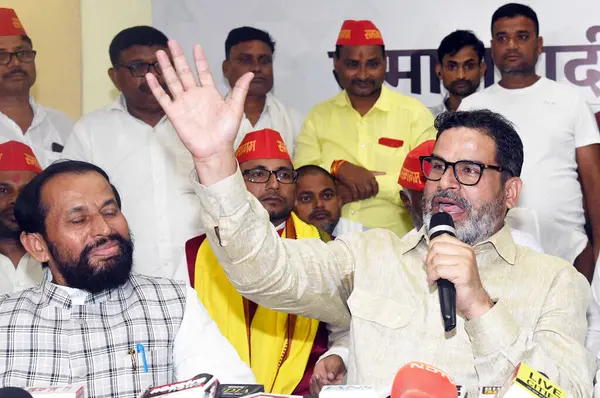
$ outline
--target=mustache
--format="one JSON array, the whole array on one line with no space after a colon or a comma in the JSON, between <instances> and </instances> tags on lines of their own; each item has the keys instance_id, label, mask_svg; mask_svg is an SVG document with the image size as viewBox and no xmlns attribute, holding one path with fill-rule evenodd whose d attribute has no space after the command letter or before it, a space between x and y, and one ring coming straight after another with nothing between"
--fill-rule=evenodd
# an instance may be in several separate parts
<instances>
[{"instance_id":1,"label":"mustache","mask_svg":"<svg viewBox=\"0 0 600 398\"><path fill-rule=\"evenodd\" d=\"M82 251L81 256L82 258L87 256L93 250L98 247L110 242L117 242L122 250L126 247L132 244L131 242L119 234L111 234L104 237L100 238L93 243L86 245Z\"/></svg>"},{"instance_id":2,"label":"mustache","mask_svg":"<svg viewBox=\"0 0 600 398\"><path fill-rule=\"evenodd\" d=\"M471 86L472 84L472 82L466 79L459 79L461 80L457 80L451 83L452 86L454 87L459 84L463 83L468 85Z\"/></svg>"},{"instance_id":3,"label":"mustache","mask_svg":"<svg viewBox=\"0 0 600 398\"><path fill-rule=\"evenodd\" d=\"M371 79L364 80L356 79L352 79L351 82L351 84L360 84L367 83L373 85L375 85L375 80Z\"/></svg>"},{"instance_id":4,"label":"mustache","mask_svg":"<svg viewBox=\"0 0 600 398\"><path fill-rule=\"evenodd\" d=\"M319 210L314 211L310 213L309 218L311 218L317 214L324 214L330 217L332 216L331 212L330 212L326 210L319 209Z\"/></svg>"},{"instance_id":5,"label":"mustache","mask_svg":"<svg viewBox=\"0 0 600 398\"><path fill-rule=\"evenodd\" d=\"M517 50L508 50L504 55L503 57L506 58L512 55L516 55L521 57L523 56L522 53Z\"/></svg>"},{"instance_id":6,"label":"mustache","mask_svg":"<svg viewBox=\"0 0 600 398\"><path fill-rule=\"evenodd\" d=\"M433 207L433 201L438 198L444 198L452 200L469 213L472 209L472 205L465 199L459 196L451 191L445 190L439 188L432 194L431 194L427 201L427 207L430 212Z\"/></svg>"},{"instance_id":7,"label":"mustache","mask_svg":"<svg viewBox=\"0 0 600 398\"><path fill-rule=\"evenodd\" d=\"M28 76L28 74L25 70L20 67L15 67L8 72L3 75L3 77L9 77L15 75L22 74L20 75Z\"/></svg>"}]
</instances>

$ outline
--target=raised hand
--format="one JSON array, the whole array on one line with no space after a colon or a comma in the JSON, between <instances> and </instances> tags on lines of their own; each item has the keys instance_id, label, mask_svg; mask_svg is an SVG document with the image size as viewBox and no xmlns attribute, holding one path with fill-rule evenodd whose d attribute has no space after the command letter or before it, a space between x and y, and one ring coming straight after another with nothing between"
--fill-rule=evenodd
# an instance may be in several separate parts
<instances>
[{"instance_id":1,"label":"raised hand","mask_svg":"<svg viewBox=\"0 0 600 398\"><path fill-rule=\"evenodd\" d=\"M156 53L164 79L170 91L171 97L160 86L155 76L149 73L146 78L154 95L174 126L180 139L192 155L201 182L207 185L217 182L233 174L236 169L236 165L233 146L243 114L244 104L250 82L253 77L253 73L247 73L238 79L230 97L226 101L217 90L204 53L199 45L194 46L193 53L198 77L200 84L198 84L177 41L169 41L168 45L173 59L173 65L165 52L161 50Z\"/></svg>"}]
</instances>

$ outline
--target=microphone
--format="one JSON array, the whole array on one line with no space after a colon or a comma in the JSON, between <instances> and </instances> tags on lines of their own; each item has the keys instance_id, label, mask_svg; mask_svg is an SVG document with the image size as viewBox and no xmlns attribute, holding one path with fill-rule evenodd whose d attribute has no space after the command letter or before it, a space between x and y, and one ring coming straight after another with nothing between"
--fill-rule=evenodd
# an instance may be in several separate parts
<instances>
[{"instance_id":1,"label":"microphone","mask_svg":"<svg viewBox=\"0 0 600 398\"><path fill-rule=\"evenodd\" d=\"M154 387L150 387L138 396L141 398L166 397L166 396L177 397L189 396L192 395L199 398L216 398L219 384L217 378L209 374L200 374L190 379ZM185 391L187 393L180 394Z\"/></svg>"},{"instance_id":2,"label":"microphone","mask_svg":"<svg viewBox=\"0 0 600 398\"><path fill-rule=\"evenodd\" d=\"M2 395L2 391L4 388L0 389L0 398L8 397L21 398L29 397L38 398L83 398L86 396L85 391L85 387L82 385L65 385L67 386L41 387L26 387L25 389L30 395Z\"/></svg>"},{"instance_id":3,"label":"microphone","mask_svg":"<svg viewBox=\"0 0 600 398\"><path fill-rule=\"evenodd\" d=\"M510 398L542 397L549 398L559 398L566 397L566 392L557 384L552 382L540 372L533 369L525 363L521 362L516 368L514 372L495 397Z\"/></svg>"},{"instance_id":4,"label":"microphone","mask_svg":"<svg viewBox=\"0 0 600 398\"><path fill-rule=\"evenodd\" d=\"M458 391L456 386L446 374L436 367L426 364L418 362L410 362L402 367L395 376L392 387L391 398L458 398Z\"/></svg>"},{"instance_id":5,"label":"microphone","mask_svg":"<svg viewBox=\"0 0 600 398\"><path fill-rule=\"evenodd\" d=\"M257 393L261 393L265 391L263 385L255 384L220 384L217 395L220 398L227 398L244 397L253 394Z\"/></svg>"},{"instance_id":6,"label":"microphone","mask_svg":"<svg viewBox=\"0 0 600 398\"><path fill-rule=\"evenodd\" d=\"M453 283L445 279L439 279L437 282L440 304L441 312L444 324L444 328L446 332L449 332L456 327L456 290ZM451 235L452 237L456 237L456 232L453 220L449 213L439 212L434 214L431 218L429 229L429 239L431 240L445 233Z\"/></svg>"},{"instance_id":7,"label":"microphone","mask_svg":"<svg viewBox=\"0 0 600 398\"><path fill-rule=\"evenodd\" d=\"M33 398L31 394L25 390L20 388L14 387L2 387L4 388L0 388L0 398Z\"/></svg>"}]
</instances>

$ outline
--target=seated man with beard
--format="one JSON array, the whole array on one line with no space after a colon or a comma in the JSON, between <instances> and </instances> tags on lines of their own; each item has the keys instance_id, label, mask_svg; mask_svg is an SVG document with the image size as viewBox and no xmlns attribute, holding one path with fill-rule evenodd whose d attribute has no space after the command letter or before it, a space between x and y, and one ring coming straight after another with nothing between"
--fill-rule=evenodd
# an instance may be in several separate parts
<instances>
[{"instance_id":1,"label":"seated man with beard","mask_svg":"<svg viewBox=\"0 0 600 398\"><path fill-rule=\"evenodd\" d=\"M241 360L210 318L191 288L169 279L147 277L131 273L133 246L118 192L102 169L89 163L77 161L65 161L53 164L39 174L23 190L15 203L15 216L22 229L21 240L29 254L48 268L40 285L0 298L0 386L60 386L85 383L89 398L134 398L150 385L160 385L190 378L200 373L210 373L223 382L251 383L255 380L250 370Z\"/></svg>"}]
</instances>

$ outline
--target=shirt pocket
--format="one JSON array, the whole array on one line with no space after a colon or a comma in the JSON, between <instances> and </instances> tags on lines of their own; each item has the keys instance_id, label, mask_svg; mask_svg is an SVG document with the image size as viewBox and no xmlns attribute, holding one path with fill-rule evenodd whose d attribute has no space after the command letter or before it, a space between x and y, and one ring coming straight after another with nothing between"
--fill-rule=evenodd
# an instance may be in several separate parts
<instances>
[{"instance_id":1,"label":"shirt pocket","mask_svg":"<svg viewBox=\"0 0 600 398\"><path fill-rule=\"evenodd\" d=\"M394 138L382 137L375 142L374 151L375 171L390 172L395 171L393 172L399 171L402 166L402 163L407 152L408 145L402 140Z\"/></svg>"},{"instance_id":2,"label":"shirt pocket","mask_svg":"<svg viewBox=\"0 0 600 398\"><path fill-rule=\"evenodd\" d=\"M414 309L412 306L382 296L378 296L360 289L354 289L348 300L348 304L354 321L369 328L376 329L385 329L394 330L401 329L409 325L413 317Z\"/></svg>"},{"instance_id":3,"label":"shirt pocket","mask_svg":"<svg viewBox=\"0 0 600 398\"><path fill-rule=\"evenodd\" d=\"M145 371L142 353L136 352L133 356L127 353L122 356L120 365L126 372L119 372L124 377L119 382L120 385L132 385L142 389L142 391L151 386L157 386L167 384L173 381L173 367L169 368L172 362L172 350L169 348L157 348L153 349L145 349L146 362L148 366L148 372Z\"/></svg>"}]
</instances>

